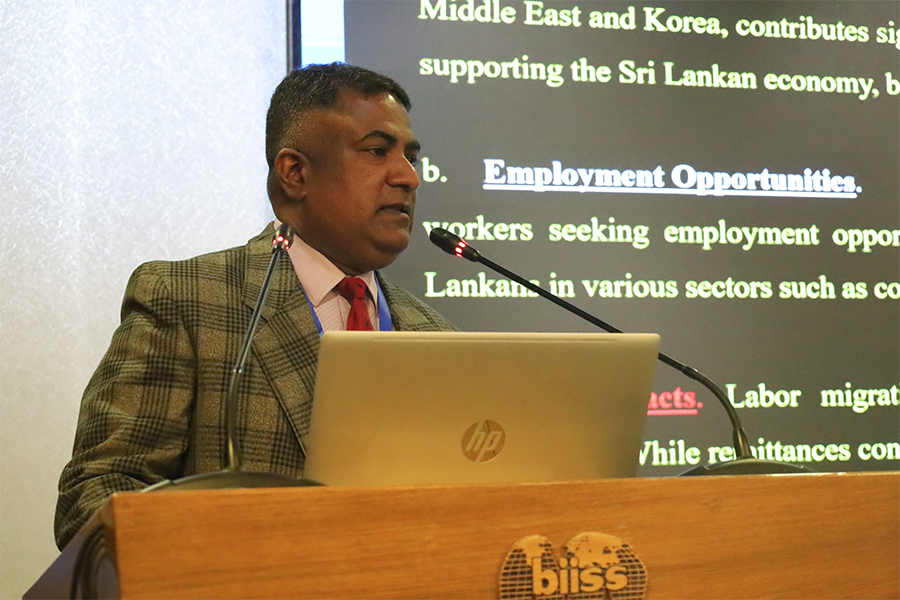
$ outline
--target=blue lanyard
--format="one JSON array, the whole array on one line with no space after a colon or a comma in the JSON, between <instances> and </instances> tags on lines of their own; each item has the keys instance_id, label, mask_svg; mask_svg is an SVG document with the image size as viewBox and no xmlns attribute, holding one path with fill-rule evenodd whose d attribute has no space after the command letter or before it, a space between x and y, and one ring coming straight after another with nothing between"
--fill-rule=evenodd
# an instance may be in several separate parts
<instances>
[{"instance_id":1,"label":"blue lanyard","mask_svg":"<svg viewBox=\"0 0 900 600\"><path fill-rule=\"evenodd\" d=\"M393 329L390 312L387 304L386 299L377 277L376 276L375 281L378 292L377 305L379 317L379 331L392 331ZM304 290L304 294L306 298L317 329L320 337L323 335L324 331L314 308Z\"/></svg>"}]
</instances>

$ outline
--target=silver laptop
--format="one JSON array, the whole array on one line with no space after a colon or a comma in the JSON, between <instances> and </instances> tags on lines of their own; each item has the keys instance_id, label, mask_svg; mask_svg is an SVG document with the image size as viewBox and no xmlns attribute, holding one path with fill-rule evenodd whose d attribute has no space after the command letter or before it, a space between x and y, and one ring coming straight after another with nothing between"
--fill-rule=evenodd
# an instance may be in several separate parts
<instances>
[{"instance_id":1,"label":"silver laptop","mask_svg":"<svg viewBox=\"0 0 900 600\"><path fill-rule=\"evenodd\" d=\"M630 477L636 472L646 413L657 361L658 335L648 334L467 333L365 332L328 332L322 338L307 451L305 476L328 485L390 485L571 480Z\"/></svg>"}]
</instances>

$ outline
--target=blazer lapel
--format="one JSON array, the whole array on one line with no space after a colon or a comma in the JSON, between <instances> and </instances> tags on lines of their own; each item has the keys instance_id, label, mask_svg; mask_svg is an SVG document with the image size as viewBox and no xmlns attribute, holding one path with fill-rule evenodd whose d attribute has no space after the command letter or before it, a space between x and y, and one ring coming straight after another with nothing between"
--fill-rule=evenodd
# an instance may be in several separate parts
<instances>
[{"instance_id":1,"label":"blazer lapel","mask_svg":"<svg viewBox=\"0 0 900 600\"><path fill-rule=\"evenodd\" d=\"M376 271L380 284L389 308L393 327L397 331L431 331L435 329L434 323L428 320L418 308L404 299L402 291L394 285L381 273Z\"/></svg>"},{"instance_id":2,"label":"blazer lapel","mask_svg":"<svg viewBox=\"0 0 900 600\"><path fill-rule=\"evenodd\" d=\"M308 432L320 339L312 314L289 257L283 254L278 260L271 282L266 303L262 311L259 326L251 344L253 360L259 365L278 402L288 419L302 449L304 439ZM247 244L248 263L243 294L244 302L251 307L255 306L272 254L271 238L273 230L271 226Z\"/></svg>"}]
</instances>

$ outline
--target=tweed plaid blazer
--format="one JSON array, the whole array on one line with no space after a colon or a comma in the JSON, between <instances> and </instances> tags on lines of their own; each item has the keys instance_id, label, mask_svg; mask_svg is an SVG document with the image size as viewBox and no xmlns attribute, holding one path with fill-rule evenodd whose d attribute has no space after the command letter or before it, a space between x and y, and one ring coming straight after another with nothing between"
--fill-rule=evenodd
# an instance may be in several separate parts
<instances>
[{"instance_id":1,"label":"tweed plaid blazer","mask_svg":"<svg viewBox=\"0 0 900 600\"><path fill-rule=\"evenodd\" d=\"M128 282L122 307L121 323L83 395L72 458L61 474L55 524L57 543L61 549L111 493L139 489L163 480L223 469L225 444L224 401L233 368L270 261L272 224L244 246L176 262L152 262L139 266ZM268 298L254 339L239 397L237 433L245 470L302 476L305 460L300 442L308 431L319 346L318 332L305 296L289 259L281 256L273 276ZM430 331L453 330L452 325L427 305L377 274L396 330Z\"/></svg>"}]
</instances>

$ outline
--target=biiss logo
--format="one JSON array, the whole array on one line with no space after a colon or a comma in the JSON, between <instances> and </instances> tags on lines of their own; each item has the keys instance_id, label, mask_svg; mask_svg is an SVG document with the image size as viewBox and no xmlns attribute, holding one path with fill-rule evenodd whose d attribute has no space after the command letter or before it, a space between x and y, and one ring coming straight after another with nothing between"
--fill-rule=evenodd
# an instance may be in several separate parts
<instances>
[{"instance_id":1,"label":"biiss logo","mask_svg":"<svg viewBox=\"0 0 900 600\"><path fill-rule=\"evenodd\" d=\"M643 598L648 580L646 568L628 544L615 536L594 532L586 532L575 536L565 546L563 556L558 559L554 558L552 545L548 539L540 535L532 535L516 541L504 561L500 578L500 598L505 599L526 599L542 597L555 600L595 599L636 600Z\"/></svg>"}]
</instances>

